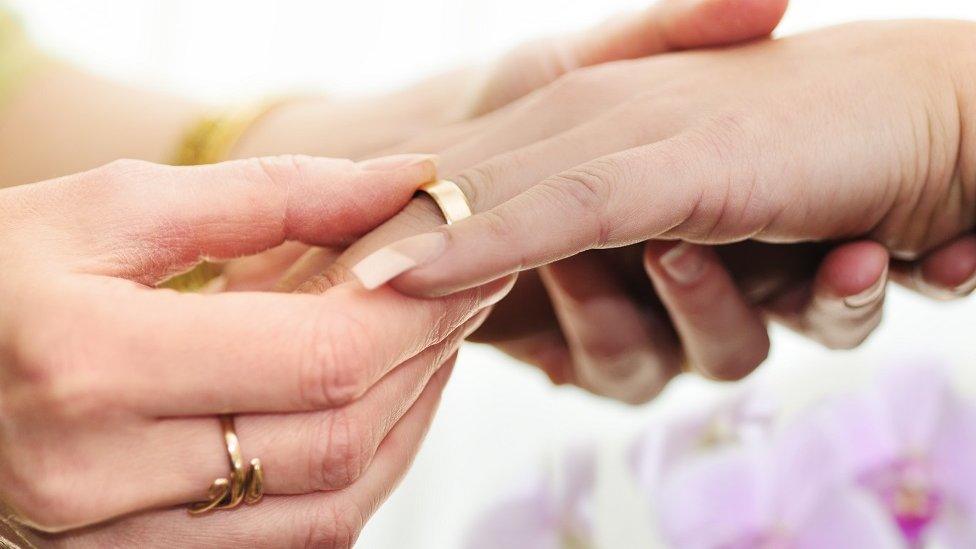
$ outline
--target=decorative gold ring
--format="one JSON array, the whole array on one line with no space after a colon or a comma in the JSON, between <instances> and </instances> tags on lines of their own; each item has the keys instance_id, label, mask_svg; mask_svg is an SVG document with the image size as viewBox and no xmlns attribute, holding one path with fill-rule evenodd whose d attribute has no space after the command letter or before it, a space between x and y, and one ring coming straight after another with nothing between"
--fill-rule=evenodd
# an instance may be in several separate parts
<instances>
[{"instance_id":1,"label":"decorative gold ring","mask_svg":"<svg viewBox=\"0 0 976 549\"><path fill-rule=\"evenodd\" d=\"M466 218L472 216L472 211L465 195L458 185L452 181L443 179L425 184L419 188L419 191L426 193L433 199L440 209L448 225Z\"/></svg>"},{"instance_id":2,"label":"decorative gold ring","mask_svg":"<svg viewBox=\"0 0 976 549\"><path fill-rule=\"evenodd\" d=\"M238 438L235 430L233 416L222 414L219 418L223 433L231 470L229 478L219 478L214 481L209 489L207 501L197 502L190 505L189 510L190 514L200 514L219 509L231 509L238 506L242 502L249 504L257 503L263 497L264 483L263 471L260 460L256 458L252 459L246 472Z\"/></svg>"}]
</instances>

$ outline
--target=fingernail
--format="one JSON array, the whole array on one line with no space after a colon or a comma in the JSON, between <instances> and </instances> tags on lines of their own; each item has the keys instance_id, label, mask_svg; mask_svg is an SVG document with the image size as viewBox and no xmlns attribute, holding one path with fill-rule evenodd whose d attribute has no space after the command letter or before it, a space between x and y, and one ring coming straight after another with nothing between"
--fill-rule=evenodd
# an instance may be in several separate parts
<instances>
[{"instance_id":1,"label":"fingernail","mask_svg":"<svg viewBox=\"0 0 976 549\"><path fill-rule=\"evenodd\" d=\"M678 283L684 285L692 284L700 279L704 269L704 259L698 246L686 242L682 242L662 255L660 259L660 263L667 274Z\"/></svg>"},{"instance_id":2,"label":"fingernail","mask_svg":"<svg viewBox=\"0 0 976 549\"><path fill-rule=\"evenodd\" d=\"M438 156L427 154L401 154L376 158L363 161L358 164L360 168L366 171L395 171L422 164L431 164L436 169Z\"/></svg>"},{"instance_id":3,"label":"fingernail","mask_svg":"<svg viewBox=\"0 0 976 549\"><path fill-rule=\"evenodd\" d=\"M965 297L973 293L976 289L976 273L974 273L968 280L952 289L952 293L960 297Z\"/></svg>"},{"instance_id":4,"label":"fingernail","mask_svg":"<svg viewBox=\"0 0 976 549\"><path fill-rule=\"evenodd\" d=\"M358 278L364 287L371 290L379 287L408 271L431 262L441 255L446 248L447 238L442 232L436 232L418 235L404 239L381 249L368 256L355 265L350 271Z\"/></svg>"},{"instance_id":5,"label":"fingernail","mask_svg":"<svg viewBox=\"0 0 976 549\"><path fill-rule=\"evenodd\" d=\"M845 297L843 301L847 307L854 309L866 307L875 303L884 295L888 278L888 268L886 267L884 271L877 281L872 286L856 295Z\"/></svg>"}]
</instances>

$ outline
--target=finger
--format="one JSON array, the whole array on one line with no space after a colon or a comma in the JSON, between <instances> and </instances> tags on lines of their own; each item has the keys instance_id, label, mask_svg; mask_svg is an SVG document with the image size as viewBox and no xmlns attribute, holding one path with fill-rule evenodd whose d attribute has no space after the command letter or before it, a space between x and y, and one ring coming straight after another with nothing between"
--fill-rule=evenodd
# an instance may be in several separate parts
<instances>
[{"instance_id":1,"label":"finger","mask_svg":"<svg viewBox=\"0 0 976 549\"><path fill-rule=\"evenodd\" d=\"M638 13L620 16L580 33L526 44L502 59L491 80L484 86L481 98L475 102L474 114L489 112L553 81L561 75L578 68L620 60L638 58L678 50L725 45L768 35L778 24L786 9L787 0L664 0Z\"/></svg>"},{"instance_id":2,"label":"finger","mask_svg":"<svg viewBox=\"0 0 976 549\"><path fill-rule=\"evenodd\" d=\"M524 45L502 58L474 101L471 114L481 118L433 131L396 148L401 151L451 152L452 166L467 166L567 129L588 116L578 111L587 105L577 104L574 118L566 116L525 120L533 111L525 105L514 105L513 101L547 85L575 69L621 60L638 58L680 50L727 45L768 35L777 26L785 11L788 0L664 0L636 14L621 15L587 31L562 37L546 39ZM513 133L508 127L515 121L525 122L521 132ZM471 146L455 146L473 136L480 136ZM486 145L486 132L500 137L489 141L495 146ZM604 88L601 108L611 103ZM592 104L586 112L599 112ZM543 133L529 133L533 128Z\"/></svg>"},{"instance_id":3,"label":"finger","mask_svg":"<svg viewBox=\"0 0 976 549\"><path fill-rule=\"evenodd\" d=\"M717 254L710 248L687 243L675 243L652 241L645 246L645 268L675 327L690 366L709 377L724 380L738 380L752 372L767 356L770 343L765 324L759 312L747 303Z\"/></svg>"},{"instance_id":4,"label":"finger","mask_svg":"<svg viewBox=\"0 0 976 549\"><path fill-rule=\"evenodd\" d=\"M635 404L646 402L659 393L666 383L680 372L681 352L667 323L639 307L611 269L593 254L581 254L539 269L573 357L573 378L578 385L596 394Z\"/></svg>"},{"instance_id":5,"label":"finger","mask_svg":"<svg viewBox=\"0 0 976 549\"><path fill-rule=\"evenodd\" d=\"M655 139L673 134L682 124L684 114L668 112L667 105L662 104L657 124L638 135L619 131L634 114L625 110L615 111L564 133L499 156L450 177L462 188L474 212L491 212L486 215L476 215L474 224L481 225L487 216L497 221L494 210L553 175L572 168L582 159L591 159L635 146L646 138ZM413 202L396 220L396 224L381 226L349 248L334 268L350 272L361 280L368 275L367 287L374 287L426 262L437 260L436 254L449 248L427 235L395 241L396 237L418 233L443 224L442 214L432 202L427 199ZM411 278L428 278L413 273L395 284L397 288L410 293L430 293L449 292L463 286L466 282L451 284L441 281L410 281ZM374 251L390 242L396 242L385 249L413 261L387 265L383 272L361 272L366 264L377 266L377 257L390 254ZM492 262L511 261L510 253L501 252ZM452 266L444 278L465 277ZM449 255L460 254L452 243ZM567 213L564 206L557 219L563 219ZM493 274L482 273L484 280L490 280ZM434 291L424 288L424 284L438 289ZM426 244L428 249L418 248L418 244ZM557 206L550 204L546 209L551 210ZM469 219L454 225L468 224ZM535 240L544 235L531 235ZM592 135L600 135L601 139L593 139ZM564 197L559 204L567 204ZM412 258L407 252L416 253ZM490 258L473 259L482 261Z\"/></svg>"},{"instance_id":6,"label":"finger","mask_svg":"<svg viewBox=\"0 0 976 549\"><path fill-rule=\"evenodd\" d=\"M347 243L389 218L405 205L419 185L434 178L437 169L432 156L407 155L355 164L344 160L291 156L243 160L205 166L171 167L136 161L120 161L75 177L62 193L93 206L65 214L65 234L77 234L77 226L90 226L94 217L110 229L93 243L86 234L79 245L69 247L88 272L126 277L149 284L193 266L202 258L228 259L258 253L293 239L318 246ZM77 216L86 216L79 224Z\"/></svg>"},{"instance_id":7,"label":"finger","mask_svg":"<svg viewBox=\"0 0 976 549\"><path fill-rule=\"evenodd\" d=\"M469 340L474 342L493 344L504 341L522 338L528 334L559 331L559 324L553 311L552 305L538 271L521 272L515 285L506 297L492 308L492 313L481 328Z\"/></svg>"},{"instance_id":8,"label":"finger","mask_svg":"<svg viewBox=\"0 0 976 549\"><path fill-rule=\"evenodd\" d=\"M296 291L305 283L320 273L324 272L339 257L340 252L333 248L314 247L310 249L297 260L281 277L274 285L275 291L288 293Z\"/></svg>"},{"instance_id":9,"label":"finger","mask_svg":"<svg viewBox=\"0 0 976 549\"><path fill-rule=\"evenodd\" d=\"M61 440L62 450L69 450L74 459L91 464L83 470L45 481L58 484L63 494L38 511L36 503L15 494L11 503L26 521L59 530L93 524L132 512L205 500L212 481L228 475L227 452L221 443L220 430L213 418L178 418L141 423L135 428L108 428L86 435L83 441L69 435ZM419 397L433 374L456 352L464 337L476 328L487 312L482 313L441 343L430 348L397 368L352 404L339 409L306 413L236 416L236 427L245 461L260 457L265 475L265 493L273 495L299 494L347 488L364 473L382 440ZM97 497L80 498L71 492L97 493ZM110 449L128 448L124 455Z\"/></svg>"},{"instance_id":10,"label":"finger","mask_svg":"<svg viewBox=\"0 0 976 549\"><path fill-rule=\"evenodd\" d=\"M57 302L59 318L39 316L45 330L35 350L38 362L59 369L62 360L73 364L69 372L59 372L56 402L77 397L79 404L105 399L140 413L159 416L224 413L301 411L340 406L353 401L395 366L441 340L482 309L498 301L512 284L509 279L441 300L414 299L391 291L373 295L350 283L321 296L290 294L237 293L192 295L143 290L117 292L116 299L90 299L99 294L84 285L85 297ZM133 357L139 357L139 368L132 368ZM77 318L87 319L82 326L71 320Z\"/></svg>"},{"instance_id":11,"label":"finger","mask_svg":"<svg viewBox=\"0 0 976 549\"><path fill-rule=\"evenodd\" d=\"M569 41L580 66L621 58L659 53L667 50L718 45L768 34L777 24L786 8L786 0L704 0L696 1L674 0L659 3L636 18L622 18L608 23L606 31L601 33L587 33ZM556 135L629 95L625 90L620 90L624 95L615 99L609 96L605 80L595 73L592 79L601 85L593 87L594 105L576 100L572 112L553 116L539 111L531 101L507 105L504 110L490 113L488 118L466 123L408 143L402 150L439 151L445 154L444 172L449 173L476 165L494 155L513 150ZM427 203L414 206L391 225L381 228L356 245L335 265L333 277L347 280L349 269L368 252L390 242L438 226L442 221L437 209ZM659 113L647 117L655 121L654 135L665 135L673 122L666 119L669 105L663 105ZM556 172L531 169L534 183ZM610 136L619 136L620 120L612 120ZM562 170L576 165L566 161L568 154L560 154ZM596 150L576 159L578 163L597 156ZM551 102L552 98L543 93L536 101ZM483 208L493 207L500 202L485 200ZM604 139L588 139L591 144L602 143ZM601 154L606 154L615 149L606 147ZM555 149L565 143L557 141ZM489 194L491 189L479 188Z\"/></svg>"},{"instance_id":12,"label":"finger","mask_svg":"<svg viewBox=\"0 0 976 549\"><path fill-rule=\"evenodd\" d=\"M218 547L239 545L253 547L280 547L305 546L352 547L364 524L387 497L408 469L428 429L453 366L453 357L433 377L421 396L380 445L372 464L358 482L344 490L293 496L271 496L252 506L242 506L231 512L217 512L202 516L191 516L181 508L143 513L102 526L54 536L44 536L51 542L75 547L140 546Z\"/></svg>"},{"instance_id":13,"label":"finger","mask_svg":"<svg viewBox=\"0 0 976 549\"><path fill-rule=\"evenodd\" d=\"M307 245L297 242L286 242L286 243L262 253L232 261L224 265L220 275L223 279L221 291L266 291L274 287L284 273L290 269L309 249Z\"/></svg>"},{"instance_id":14,"label":"finger","mask_svg":"<svg viewBox=\"0 0 976 549\"><path fill-rule=\"evenodd\" d=\"M946 300L969 296L976 288L976 235L966 235L934 250L917 262L895 261L892 268L892 279L900 284L929 297Z\"/></svg>"},{"instance_id":15,"label":"finger","mask_svg":"<svg viewBox=\"0 0 976 549\"><path fill-rule=\"evenodd\" d=\"M825 255L811 284L801 285L772 301L765 307L777 320L831 348L846 349L857 347L871 334L881 321L888 277L889 253L883 246L871 241L856 241L837 246Z\"/></svg>"},{"instance_id":16,"label":"finger","mask_svg":"<svg viewBox=\"0 0 976 549\"><path fill-rule=\"evenodd\" d=\"M554 385L561 385L575 383L575 377L570 350L561 330L557 328L549 331L531 333L526 337L496 342L493 346L516 360L539 368L549 379Z\"/></svg>"},{"instance_id":17,"label":"finger","mask_svg":"<svg viewBox=\"0 0 976 549\"><path fill-rule=\"evenodd\" d=\"M874 194L860 192L860 185L837 185L829 203L845 203L845 208L824 208L823 185L773 185L785 167L773 160L759 165L734 152L742 146L733 133L728 144L715 147L712 138L691 131L648 145L618 147L616 152L565 170L549 170L602 147L602 139L585 139L581 134L521 151L499 168L502 172L485 172L492 184L458 181L475 201L491 202L522 187L527 190L493 208L413 240L391 245L384 253L398 252L403 245L410 260L401 262L401 269L387 272L393 278L408 270L393 286L410 294L439 295L594 248L616 247L657 238L678 239L714 245L753 238L773 242L835 239L869 231L880 212ZM608 143L620 139L641 143L641 136L615 137L612 131L602 131ZM514 167L517 158L524 176L503 172ZM809 222L812 210L820 216L816 225ZM708 132L738 131L711 128ZM384 281L372 278L370 287ZM426 244L421 250L412 247L421 242ZM555 175L536 177L545 171Z\"/></svg>"}]
</instances>

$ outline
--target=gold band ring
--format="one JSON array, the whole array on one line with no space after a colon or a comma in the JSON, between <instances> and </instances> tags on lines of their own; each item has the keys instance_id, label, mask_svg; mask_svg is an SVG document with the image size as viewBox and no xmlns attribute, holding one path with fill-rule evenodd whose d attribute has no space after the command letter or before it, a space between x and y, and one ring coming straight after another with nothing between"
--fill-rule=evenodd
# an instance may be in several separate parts
<instances>
[{"instance_id":1,"label":"gold band ring","mask_svg":"<svg viewBox=\"0 0 976 549\"><path fill-rule=\"evenodd\" d=\"M256 458L252 459L246 472L238 438L235 430L233 416L222 414L219 418L223 433L231 471L229 477L216 479L209 488L207 501L197 502L190 505L189 510L190 514L200 514L219 509L231 509L238 506L242 502L249 504L257 503L263 497L264 483L263 471L260 460Z\"/></svg>"},{"instance_id":2,"label":"gold band ring","mask_svg":"<svg viewBox=\"0 0 976 549\"><path fill-rule=\"evenodd\" d=\"M419 191L427 194L433 199L440 209L448 225L466 218L472 216L472 211L466 197L463 192L457 184L449 180L443 179L425 184L419 188Z\"/></svg>"}]
</instances>

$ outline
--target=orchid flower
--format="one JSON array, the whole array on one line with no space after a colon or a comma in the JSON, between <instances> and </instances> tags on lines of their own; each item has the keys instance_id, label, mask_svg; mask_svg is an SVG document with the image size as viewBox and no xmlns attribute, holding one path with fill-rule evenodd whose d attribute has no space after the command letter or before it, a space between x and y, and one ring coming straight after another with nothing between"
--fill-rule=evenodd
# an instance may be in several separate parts
<instances>
[{"instance_id":1,"label":"orchid flower","mask_svg":"<svg viewBox=\"0 0 976 549\"><path fill-rule=\"evenodd\" d=\"M631 453L631 466L640 488L649 494L653 494L664 478L668 476L675 466L686 464L695 458L731 445L747 444L763 440L770 434L779 406L770 398L770 393L753 384L744 387L710 405L697 408L680 417L655 425L638 438Z\"/></svg>"},{"instance_id":2,"label":"orchid flower","mask_svg":"<svg viewBox=\"0 0 976 549\"><path fill-rule=\"evenodd\" d=\"M593 547L593 490L596 472L596 455L593 448L578 448L566 454L555 471L539 471L523 484L518 491L503 499L481 517L470 530L467 537L466 549L589 549Z\"/></svg>"},{"instance_id":3,"label":"orchid flower","mask_svg":"<svg viewBox=\"0 0 976 549\"><path fill-rule=\"evenodd\" d=\"M686 549L847 549L883 549L904 547L899 534L882 507L863 491L845 484L842 469L832 457L833 450L828 440L815 426L804 423L788 430L768 444L757 443L722 449L678 469L663 483L659 496L659 516L662 535L671 546Z\"/></svg>"},{"instance_id":4,"label":"orchid flower","mask_svg":"<svg viewBox=\"0 0 976 549\"><path fill-rule=\"evenodd\" d=\"M912 547L936 546L953 548L976 547L976 408L953 391L944 369L925 367L901 367L887 372L877 384L865 393L838 400L821 410L821 424L832 440L836 455L852 481L870 493L883 505Z\"/></svg>"}]
</instances>

